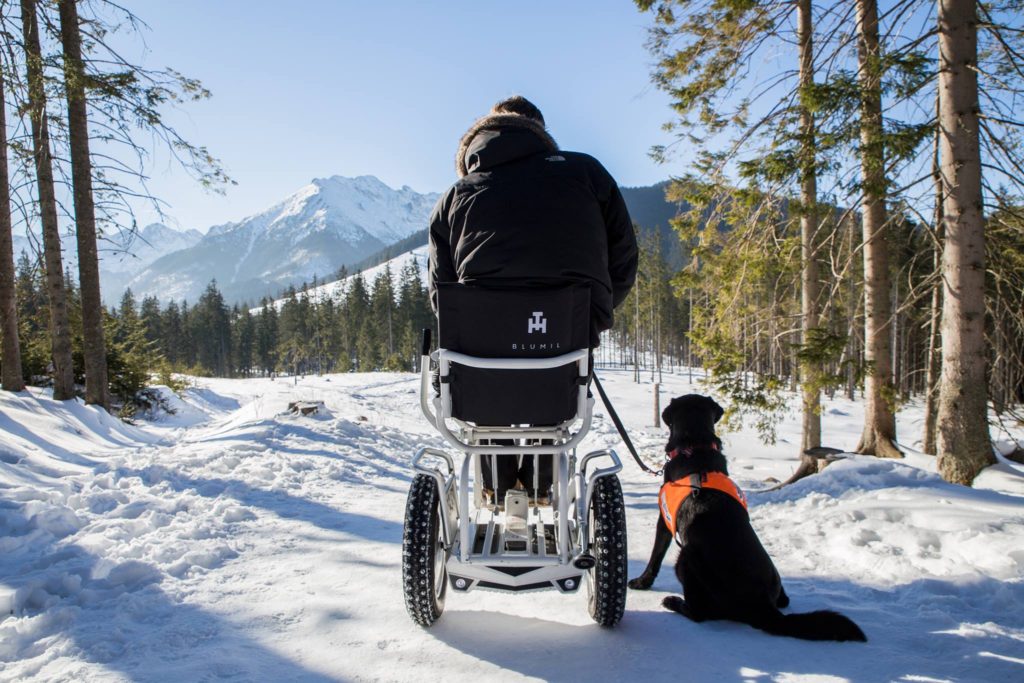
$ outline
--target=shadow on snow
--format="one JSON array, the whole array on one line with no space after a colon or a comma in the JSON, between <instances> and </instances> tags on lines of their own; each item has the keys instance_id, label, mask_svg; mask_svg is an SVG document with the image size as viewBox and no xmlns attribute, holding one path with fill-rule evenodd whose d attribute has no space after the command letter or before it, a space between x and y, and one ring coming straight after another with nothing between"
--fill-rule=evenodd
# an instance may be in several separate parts
<instances>
[{"instance_id":1,"label":"shadow on snow","mask_svg":"<svg viewBox=\"0 0 1024 683\"><path fill-rule=\"evenodd\" d=\"M39 546L19 564L17 556L8 555L3 566L13 570L15 576L0 576L0 583L29 588L30 594L24 604L27 620L21 625L0 621L6 653L26 654L21 672L29 678L50 673L47 667L56 666L75 676L74 660L85 660L137 680L204 680L211 677L232 677L248 680L330 681L334 679L306 668L253 639L224 618L167 594L160 585L164 575L152 565L132 560L109 569L101 559L77 545L51 537L43 550L45 563L39 559ZM30 522L13 506L4 506L4 519L9 527L31 528ZM73 640L74 648L55 648L53 657L44 657L61 634ZM61 661L70 655L72 662Z\"/></svg>"},{"instance_id":2,"label":"shadow on snow","mask_svg":"<svg viewBox=\"0 0 1024 683\"><path fill-rule=\"evenodd\" d=\"M909 680L1019 680L1024 673L1019 629L1024 628L1024 618L1007 610L1003 626L989 623L995 604L1011 605L1024 603L1024 584L985 579L966 585L934 580L923 580L888 590L876 590L850 582L806 579L785 582L794 604L787 613L833 608L853 618L869 636L868 644L812 642L768 635L740 623L717 621L698 624L655 606L666 593L656 590L643 595L630 590L630 603L622 622L613 630L591 625L575 626L544 619L459 609L456 601L449 600L449 610L428 633L458 651L505 669L547 680L607 680L611 672L629 672L630 679L659 680L684 674L687 680L775 681L792 675L833 676L852 681ZM666 566L656 587L675 591L670 567ZM977 596L985 596L992 604L972 605ZM645 597L653 609L635 607Z\"/></svg>"}]
</instances>

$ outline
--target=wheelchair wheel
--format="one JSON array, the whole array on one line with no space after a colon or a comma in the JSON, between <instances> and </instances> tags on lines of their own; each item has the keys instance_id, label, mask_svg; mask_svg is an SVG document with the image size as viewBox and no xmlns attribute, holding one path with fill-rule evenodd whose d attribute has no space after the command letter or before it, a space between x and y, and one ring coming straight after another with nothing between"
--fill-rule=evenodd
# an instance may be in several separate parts
<instances>
[{"instance_id":1,"label":"wheelchair wheel","mask_svg":"<svg viewBox=\"0 0 1024 683\"><path fill-rule=\"evenodd\" d=\"M406 608L413 620L422 627L429 627L439 618L444 608L447 585L446 563L448 556L440 531L441 515L438 486L430 475L418 474L413 480L407 500L403 536L403 587Z\"/></svg>"},{"instance_id":2,"label":"wheelchair wheel","mask_svg":"<svg viewBox=\"0 0 1024 683\"><path fill-rule=\"evenodd\" d=\"M627 538L625 509L621 487L616 476L606 476L595 481L589 516L590 549L596 561L595 565L588 573L588 607L591 617L602 626L610 627L618 623L624 614L627 590Z\"/></svg>"}]
</instances>

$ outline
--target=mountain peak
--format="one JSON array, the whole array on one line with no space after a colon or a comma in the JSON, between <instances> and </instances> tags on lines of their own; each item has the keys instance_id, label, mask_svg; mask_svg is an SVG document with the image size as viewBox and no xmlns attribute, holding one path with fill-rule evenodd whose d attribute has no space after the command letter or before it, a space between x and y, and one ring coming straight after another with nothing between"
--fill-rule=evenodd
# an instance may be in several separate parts
<instances>
[{"instance_id":1,"label":"mountain peak","mask_svg":"<svg viewBox=\"0 0 1024 683\"><path fill-rule=\"evenodd\" d=\"M426 227L429 215L438 195L422 195L406 187L396 191L372 174L352 178L341 176L315 178L283 200L263 211L239 221L211 228L203 239L192 248L160 259L132 282L133 291L153 290L160 297L192 299L215 276L228 299L251 298L255 300L288 284L330 275L343 265L350 266Z\"/></svg>"},{"instance_id":2,"label":"mountain peak","mask_svg":"<svg viewBox=\"0 0 1024 683\"><path fill-rule=\"evenodd\" d=\"M310 184L319 188L336 187L340 186L345 187L351 187L357 189L365 189L369 188L396 191L378 178L372 175L362 175L353 177L349 177L340 175L336 175L324 178L313 178Z\"/></svg>"}]
</instances>

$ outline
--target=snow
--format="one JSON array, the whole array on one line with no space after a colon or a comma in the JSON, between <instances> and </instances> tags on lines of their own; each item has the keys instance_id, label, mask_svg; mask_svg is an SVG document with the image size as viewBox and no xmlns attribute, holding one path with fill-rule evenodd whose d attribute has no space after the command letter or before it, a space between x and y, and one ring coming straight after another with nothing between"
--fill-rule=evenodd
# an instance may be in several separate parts
<instances>
[{"instance_id":1,"label":"snow","mask_svg":"<svg viewBox=\"0 0 1024 683\"><path fill-rule=\"evenodd\" d=\"M784 479L793 470L799 436L798 397L775 445L763 445L751 429L723 435L731 473L750 496L752 522L783 576L795 612L831 607L853 618L869 636L868 644L813 643L771 636L728 621L694 624L659 607L664 595L680 591L668 559L651 592L630 592L624 620L608 631L590 623L583 594L449 593L446 612L431 630L417 628L405 613L401 590L401 530L411 457L417 446L442 443L418 413L416 376L384 373L251 380L195 379L180 399L161 389L177 411L131 426L77 401L55 402L40 390L0 395L0 657L0 680L114 681L283 680L502 680L977 681L1021 680L1024 668L1024 468L1005 460L981 476L974 490L947 484L936 476L933 458L912 452L901 462L853 456L789 487L769 492L766 478ZM601 409L585 447L614 446L624 458L623 484L628 507L631 576L645 567L655 526L657 482L633 465ZM601 376L642 453L656 459L666 435L652 425L652 384L633 384L631 372L605 370ZM856 443L863 406L838 398L825 404L825 444L848 449ZM909 405L899 415L899 429L909 449L920 426L921 406ZM285 412L292 400L324 401L326 413L305 419ZM682 375L664 376L662 400L695 390Z\"/></svg>"}]
</instances>

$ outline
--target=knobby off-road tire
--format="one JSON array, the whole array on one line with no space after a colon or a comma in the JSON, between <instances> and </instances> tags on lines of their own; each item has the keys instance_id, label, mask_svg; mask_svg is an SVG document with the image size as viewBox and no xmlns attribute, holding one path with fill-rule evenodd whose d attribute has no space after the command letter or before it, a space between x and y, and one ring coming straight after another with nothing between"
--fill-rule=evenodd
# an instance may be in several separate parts
<instances>
[{"instance_id":1,"label":"knobby off-road tire","mask_svg":"<svg viewBox=\"0 0 1024 683\"><path fill-rule=\"evenodd\" d=\"M443 546L440 525L441 518L438 487L433 477L419 473L413 480L407 499L403 536L403 587L406 608L413 620L422 627L429 627L440 617L444 608L447 586L447 574L445 565L448 555Z\"/></svg>"},{"instance_id":2,"label":"knobby off-road tire","mask_svg":"<svg viewBox=\"0 0 1024 683\"><path fill-rule=\"evenodd\" d=\"M596 561L594 568L589 571L588 590L588 608L591 616L600 626L611 627L618 623L624 614L627 594L627 572L628 568L625 508L620 483L615 475L599 478L594 485L589 519L590 549Z\"/></svg>"}]
</instances>

